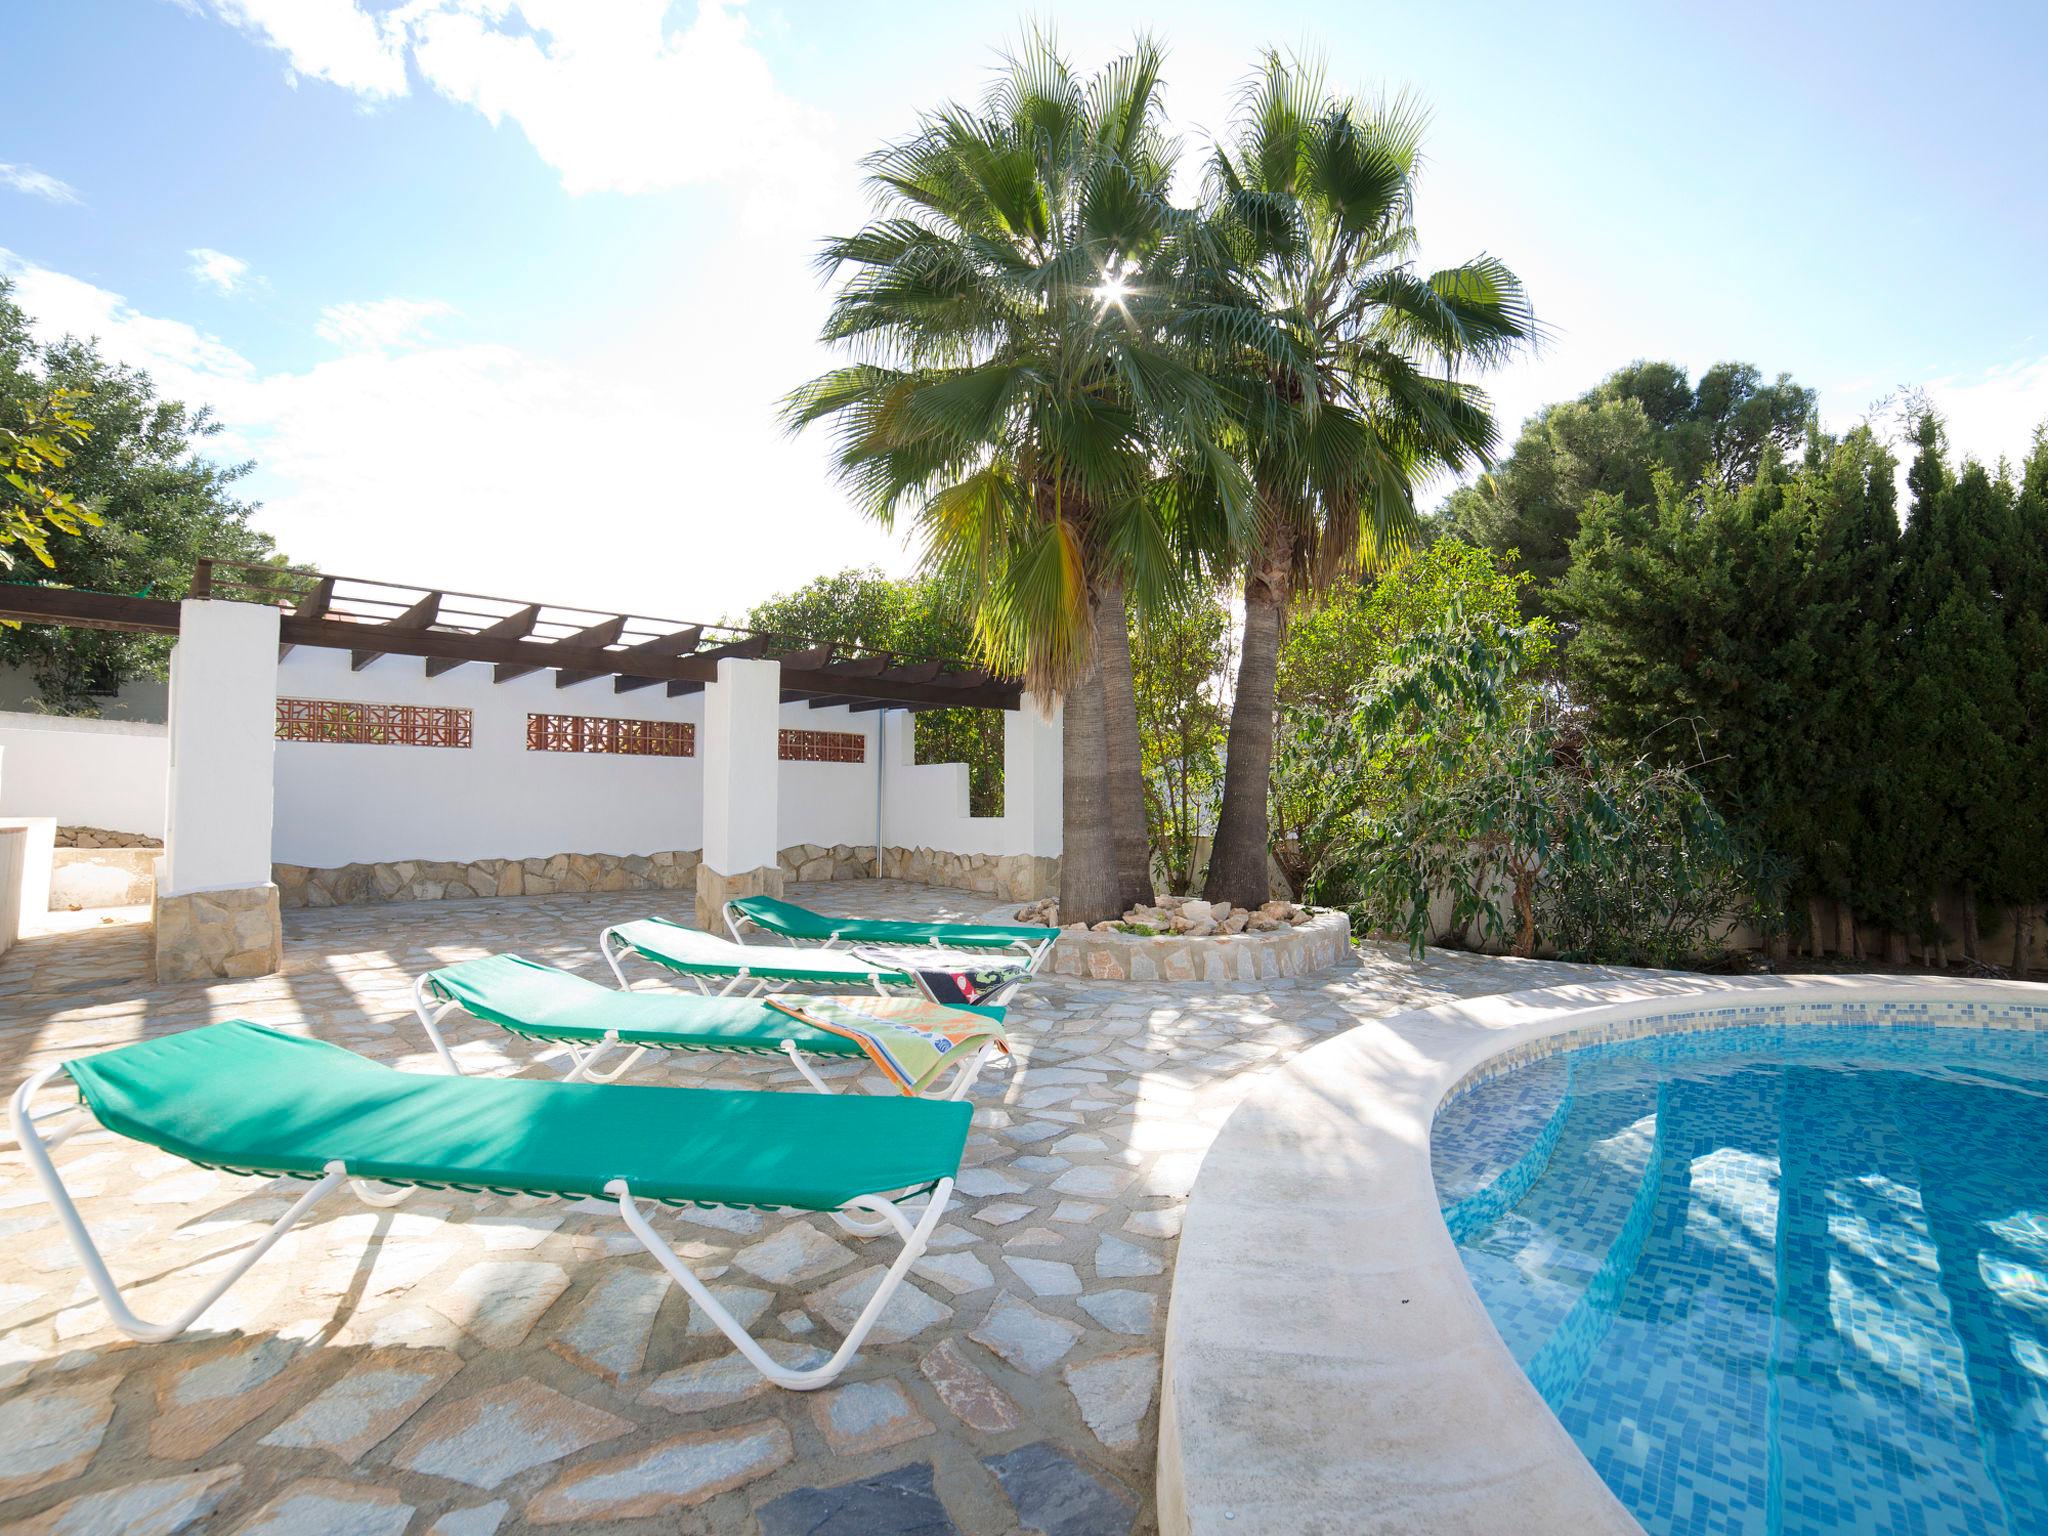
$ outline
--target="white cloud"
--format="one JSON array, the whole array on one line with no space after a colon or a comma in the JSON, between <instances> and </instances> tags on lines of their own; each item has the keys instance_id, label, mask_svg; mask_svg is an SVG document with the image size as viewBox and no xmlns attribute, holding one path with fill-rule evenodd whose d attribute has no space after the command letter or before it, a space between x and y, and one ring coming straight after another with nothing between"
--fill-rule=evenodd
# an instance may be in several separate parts
<instances>
[{"instance_id":1,"label":"white cloud","mask_svg":"<svg viewBox=\"0 0 2048 1536\"><path fill-rule=\"evenodd\" d=\"M247 262L223 252L209 248L193 248L187 252L192 261L188 270L193 277L224 295L235 293L241 286L250 269Z\"/></svg>"},{"instance_id":2,"label":"white cloud","mask_svg":"<svg viewBox=\"0 0 2048 1536\"><path fill-rule=\"evenodd\" d=\"M1957 458L1974 457L1988 466L1995 466L2002 457L2017 465L2030 451L2035 430L2048 422L2048 356L1992 368L1971 376L1951 376L1930 380L1925 388L1945 423L1948 440Z\"/></svg>"},{"instance_id":3,"label":"white cloud","mask_svg":"<svg viewBox=\"0 0 2048 1536\"><path fill-rule=\"evenodd\" d=\"M0 252L0 265L40 335L98 336L107 356L148 369L165 396L213 405L226 430L208 446L217 459L257 461L246 490L266 502L257 522L291 555L321 568L408 582L684 619L715 619L825 572L868 562L907 572L909 555L848 511L825 473L825 444L814 435L792 443L774 423L773 401L806 370L808 354L740 345L758 319L686 308L646 314L639 329L606 355L559 361L503 345L434 342L420 327L447 307L418 299L334 306L318 326L342 353L300 371L263 372L228 344L182 321L142 313L113 292ZM719 358L718 367L677 367L690 356ZM813 328L816 314L798 307L792 327Z\"/></svg>"},{"instance_id":4,"label":"white cloud","mask_svg":"<svg viewBox=\"0 0 2048 1536\"><path fill-rule=\"evenodd\" d=\"M407 93L406 60L439 95L477 110L493 124L514 122L571 194L604 190L638 193L699 183L798 154L824 136L821 120L780 93L739 9L729 0L701 0L688 26L670 26L674 0L414 0L373 16L346 0L212 0L220 16L287 54L295 73L322 78L373 101Z\"/></svg>"},{"instance_id":5,"label":"white cloud","mask_svg":"<svg viewBox=\"0 0 2048 1536\"><path fill-rule=\"evenodd\" d=\"M376 301L347 303L326 308L315 325L316 335L348 352L383 352L417 343L431 320L453 313L453 307L442 301L393 298Z\"/></svg>"},{"instance_id":6,"label":"white cloud","mask_svg":"<svg viewBox=\"0 0 2048 1536\"><path fill-rule=\"evenodd\" d=\"M373 99L404 95L407 91L401 18L395 15L376 16L360 9L350 0L212 0L222 19L256 36L287 55L292 74L315 77Z\"/></svg>"},{"instance_id":7,"label":"white cloud","mask_svg":"<svg viewBox=\"0 0 2048 1536\"><path fill-rule=\"evenodd\" d=\"M28 165L0 162L0 185L53 202L76 204L82 200L76 190L61 180Z\"/></svg>"}]
</instances>

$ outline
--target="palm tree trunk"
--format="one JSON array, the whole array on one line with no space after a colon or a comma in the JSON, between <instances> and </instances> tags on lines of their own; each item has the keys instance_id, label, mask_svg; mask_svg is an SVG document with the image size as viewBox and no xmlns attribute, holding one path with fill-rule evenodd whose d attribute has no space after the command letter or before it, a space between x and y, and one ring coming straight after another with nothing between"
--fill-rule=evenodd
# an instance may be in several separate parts
<instances>
[{"instance_id":1,"label":"palm tree trunk","mask_svg":"<svg viewBox=\"0 0 2048 1536\"><path fill-rule=\"evenodd\" d=\"M1293 535L1291 526L1277 516L1246 576L1244 634L1228 738L1224 790L1204 892L1206 899L1254 908L1268 900L1268 797L1275 727L1278 650L1284 630L1289 593Z\"/></svg>"},{"instance_id":2,"label":"palm tree trunk","mask_svg":"<svg viewBox=\"0 0 2048 1536\"><path fill-rule=\"evenodd\" d=\"M1112 854L1121 912L1133 905L1150 903L1154 896L1141 761L1141 742L1136 710L1126 595L1120 580L1105 581L1094 610L1094 645L1101 685Z\"/></svg>"},{"instance_id":3,"label":"palm tree trunk","mask_svg":"<svg viewBox=\"0 0 2048 1536\"><path fill-rule=\"evenodd\" d=\"M1096 668L1091 668L1064 697L1062 753L1063 818L1059 902L1060 922L1093 924L1121 913L1111 837L1102 693Z\"/></svg>"}]
</instances>

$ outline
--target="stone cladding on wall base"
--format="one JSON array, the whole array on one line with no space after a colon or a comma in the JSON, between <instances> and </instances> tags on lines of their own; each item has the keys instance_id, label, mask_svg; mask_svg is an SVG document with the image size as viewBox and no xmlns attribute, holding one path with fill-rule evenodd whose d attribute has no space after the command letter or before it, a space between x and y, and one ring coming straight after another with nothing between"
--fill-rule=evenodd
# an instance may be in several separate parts
<instances>
[{"instance_id":1,"label":"stone cladding on wall base","mask_svg":"<svg viewBox=\"0 0 2048 1536\"><path fill-rule=\"evenodd\" d=\"M721 910L726 902L739 897L761 895L780 899L783 895L785 883L783 871L779 866L765 866L729 874L722 873L700 862L697 870L695 912L697 926L704 932L724 935L726 931Z\"/></svg>"},{"instance_id":2,"label":"stone cladding on wall base","mask_svg":"<svg viewBox=\"0 0 2048 1536\"><path fill-rule=\"evenodd\" d=\"M883 850L882 871L883 877L987 893L1009 900L1029 901L1058 895L1060 863L1058 856L963 854L923 848L888 847Z\"/></svg>"},{"instance_id":3,"label":"stone cladding on wall base","mask_svg":"<svg viewBox=\"0 0 2048 1536\"><path fill-rule=\"evenodd\" d=\"M313 908L369 903L619 891L696 892L701 853L690 850L637 855L566 854L520 859L487 859L469 862L399 860L320 868L281 864L272 867L284 908ZM888 877L987 893L1009 900L1030 900L1057 894L1059 859L1021 855L969 855L892 847L883 849L882 873ZM780 849L777 870L783 881L823 882L875 878L877 870L873 846L805 844Z\"/></svg>"},{"instance_id":4,"label":"stone cladding on wall base","mask_svg":"<svg viewBox=\"0 0 2048 1536\"><path fill-rule=\"evenodd\" d=\"M695 851L664 851L645 855L565 854L519 859L488 859L469 862L402 860L319 868L280 864L272 868L283 906L293 908L486 897L625 891L694 891L700 855Z\"/></svg>"},{"instance_id":5,"label":"stone cladding on wall base","mask_svg":"<svg viewBox=\"0 0 2048 1536\"><path fill-rule=\"evenodd\" d=\"M255 977L274 973L283 965L279 886L267 884L170 896L157 893L153 903L153 957L158 982Z\"/></svg>"}]
</instances>

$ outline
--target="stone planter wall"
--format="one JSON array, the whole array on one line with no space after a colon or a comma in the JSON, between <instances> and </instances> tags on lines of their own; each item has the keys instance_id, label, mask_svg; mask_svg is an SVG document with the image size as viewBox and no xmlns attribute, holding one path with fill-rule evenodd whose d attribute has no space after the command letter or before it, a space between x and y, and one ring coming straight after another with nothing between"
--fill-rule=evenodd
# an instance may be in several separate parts
<instances>
[{"instance_id":1,"label":"stone planter wall","mask_svg":"<svg viewBox=\"0 0 2048 1536\"><path fill-rule=\"evenodd\" d=\"M1030 901L1058 894L1060 862L1057 856L962 854L924 848L887 847L883 850L882 873L884 877L986 893L1009 900Z\"/></svg>"},{"instance_id":2,"label":"stone planter wall","mask_svg":"<svg viewBox=\"0 0 2048 1536\"><path fill-rule=\"evenodd\" d=\"M1257 980L1305 975L1352 958L1348 918L1342 912L1320 911L1302 926L1224 936L1148 936L1077 929L1063 930L1050 956L1050 970L1056 974L1102 980L1153 982Z\"/></svg>"}]
</instances>

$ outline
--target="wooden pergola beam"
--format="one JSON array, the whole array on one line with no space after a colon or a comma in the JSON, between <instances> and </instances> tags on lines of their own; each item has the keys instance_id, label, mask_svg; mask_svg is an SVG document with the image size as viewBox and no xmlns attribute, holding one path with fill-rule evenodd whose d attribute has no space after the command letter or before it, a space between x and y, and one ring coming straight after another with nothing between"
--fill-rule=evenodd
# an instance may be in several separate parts
<instances>
[{"instance_id":1,"label":"wooden pergola beam","mask_svg":"<svg viewBox=\"0 0 2048 1536\"><path fill-rule=\"evenodd\" d=\"M562 661L535 665L518 662L499 662L494 669L493 684L501 684L553 665L564 671L577 670L583 679L612 674L616 669L612 664L612 653L606 648L618 640L627 619L623 614L600 621L553 642L528 642L530 647L544 646L551 650L572 651L592 657L574 669L565 664L575 659L565 654Z\"/></svg>"},{"instance_id":2,"label":"wooden pergola beam","mask_svg":"<svg viewBox=\"0 0 2048 1536\"><path fill-rule=\"evenodd\" d=\"M379 633L389 630L425 630L431 628L438 616L443 594L436 591L426 593L409 607L382 625L372 627ZM390 652L381 650L352 648L351 670L359 672Z\"/></svg>"},{"instance_id":3,"label":"wooden pergola beam","mask_svg":"<svg viewBox=\"0 0 2048 1536\"><path fill-rule=\"evenodd\" d=\"M321 617L328 612L334 594L335 582L334 577L321 577L304 598L293 605L292 612L296 615L306 617ZM289 644L279 644L279 661L283 660L294 647Z\"/></svg>"},{"instance_id":4,"label":"wooden pergola beam","mask_svg":"<svg viewBox=\"0 0 2048 1536\"><path fill-rule=\"evenodd\" d=\"M499 633L394 626L286 611L280 617L280 643L356 651L372 645L378 654L418 656L451 667L473 661L517 668L521 673L558 667L613 675L620 670L620 653L570 637L551 643L511 633L525 614L515 614L490 626ZM852 697L854 709L968 707L1012 709L1019 707L1019 685L970 674L949 674L920 680L901 676L909 667L865 678L834 669L793 667L785 659L781 683L789 689L822 697ZM21 622L176 635L182 613L178 602L49 586L0 584L0 617ZM767 643L766 636L750 636L722 646L675 657L649 657L632 662L632 673L668 684L671 696L694 691L716 678L716 660L727 655L758 656Z\"/></svg>"},{"instance_id":5,"label":"wooden pergola beam","mask_svg":"<svg viewBox=\"0 0 2048 1536\"><path fill-rule=\"evenodd\" d=\"M523 639L531 634L538 621L540 610L539 605L527 605L478 632L480 637L504 639ZM468 663L463 660L437 656L428 658L425 663L425 676L431 679Z\"/></svg>"},{"instance_id":6,"label":"wooden pergola beam","mask_svg":"<svg viewBox=\"0 0 2048 1536\"><path fill-rule=\"evenodd\" d=\"M667 697L674 698L701 691L705 682L715 679L715 668L717 660L728 657L743 659L758 659L765 650L768 642L767 637L758 635L695 652L686 660L709 663L710 671L704 675L668 681Z\"/></svg>"},{"instance_id":7,"label":"wooden pergola beam","mask_svg":"<svg viewBox=\"0 0 2048 1536\"><path fill-rule=\"evenodd\" d=\"M637 657L665 658L689 653L695 649L702 635L702 626L692 625L623 649L617 655L622 666ZM635 676L622 672L615 677L614 693L623 693L639 687L652 686L660 679ZM558 674L557 687L570 686L572 679L577 682L589 680L583 674Z\"/></svg>"}]
</instances>

